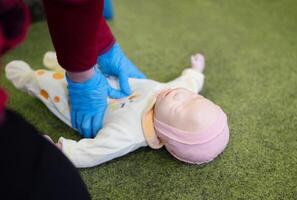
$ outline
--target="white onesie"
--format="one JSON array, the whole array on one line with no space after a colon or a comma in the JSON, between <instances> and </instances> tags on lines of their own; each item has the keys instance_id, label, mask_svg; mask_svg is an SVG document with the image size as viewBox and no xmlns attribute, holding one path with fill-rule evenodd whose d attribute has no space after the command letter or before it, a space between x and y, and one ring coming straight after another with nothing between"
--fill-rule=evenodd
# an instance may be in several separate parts
<instances>
[{"instance_id":1,"label":"white onesie","mask_svg":"<svg viewBox=\"0 0 297 200\"><path fill-rule=\"evenodd\" d=\"M147 145L143 132L141 120L143 113L147 107L154 99L160 90L171 88L185 88L197 93L202 89L204 78L203 74L189 68L184 70L181 76L170 82L166 83L162 83L148 79L129 79L129 81L133 94L127 98L119 99L109 99L108 106L103 123L103 127L98 133L96 137L92 139L82 139L77 141L60 137L58 142L62 144L62 151L72 162L77 167L82 168L95 166L126 154L139 148ZM34 71L24 61L12 61L6 67L6 76L17 88L27 92L31 95L38 98L60 119L68 125L71 126L68 102L67 85L63 71L51 71L42 69ZM112 87L118 88L117 81L111 77L107 79Z\"/></svg>"}]
</instances>

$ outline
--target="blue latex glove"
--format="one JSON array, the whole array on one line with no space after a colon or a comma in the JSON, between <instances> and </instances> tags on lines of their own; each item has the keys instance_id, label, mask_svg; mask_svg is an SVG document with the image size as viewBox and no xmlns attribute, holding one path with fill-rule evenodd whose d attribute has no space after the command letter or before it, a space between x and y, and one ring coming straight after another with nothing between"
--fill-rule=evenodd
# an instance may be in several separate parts
<instances>
[{"instance_id":1,"label":"blue latex glove","mask_svg":"<svg viewBox=\"0 0 297 200\"><path fill-rule=\"evenodd\" d=\"M128 78L135 78L144 79L146 78L144 74L140 72L136 66L127 58L121 49L118 43L115 43L109 51L104 54L99 56L97 60L99 67L103 74L110 75L117 77L119 80L119 84L122 92L128 95L131 95L131 89L128 82Z\"/></svg>"},{"instance_id":2,"label":"blue latex glove","mask_svg":"<svg viewBox=\"0 0 297 200\"><path fill-rule=\"evenodd\" d=\"M104 0L104 2L103 15L106 20L112 20L113 16L113 11L112 0Z\"/></svg>"},{"instance_id":3,"label":"blue latex glove","mask_svg":"<svg viewBox=\"0 0 297 200\"><path fill-rule=\"evenodd\" d=\"M71 119L71 123L73 128L79 131L80 135L85 138L90 138L95 137L98 132L102 127L103 120L104 116L107 106L107 97L116 98L122 98L126 95L118 90L113 89L108 83L106 79L100 71L99 69L95 68L95 72L92 78L83 83L72 82L66 75L66 79L68 83L68 88L70 105Z\"/></svg>"}]
</instances>

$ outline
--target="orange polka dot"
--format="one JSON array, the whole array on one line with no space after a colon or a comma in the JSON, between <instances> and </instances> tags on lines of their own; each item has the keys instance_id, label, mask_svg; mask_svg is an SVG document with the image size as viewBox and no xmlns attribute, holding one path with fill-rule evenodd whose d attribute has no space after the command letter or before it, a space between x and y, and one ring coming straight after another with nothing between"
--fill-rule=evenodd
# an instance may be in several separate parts
<instances>
[{"instance_id":1,"label":"orange polka dot","mask_svg":"<svg viewBox=\"0 0 297 200\"><path fill-rule=\"evenodd\" d=\"M60 98L57 96L54 97L54 102L57 103L59 103L60 102Z\"/></svg>"},{"instance_id":2,"label":"orange polka dot","mask_svg":"<svg viewBox=\"0 0 297 200\"><path fill-rule=\"evenodd\" d=\"M57 73L55 73L52 75L54 79L59 80L59 79L63 79L64 78L64 74L56 72Z\"/></svg>"},{"instance_id":3,"label":"orange polka dot","mask_svg":"<svg viewBox=\"0 0 297 200\"><path fill-rule=\"evenodd\" d=\"M139 96L140 95L136 92L133 92L132 95L131 95L127 98L130 100L135 98Z\"/></svg>"},{"instance_id":4,"label":"orange polka dot","mask_svg":"<svg viewBox=\"0 0 297 200\"><path fill-rule=\"evenodd\" d=\"M44 74L46 72L43 70L38 70L37 69L36 74L40 76Z\"/></svg>"},{"instance_id":5,"label":"orange polka dot","mask_svg":"<svg viewBox=\"0 0 297 200\"><path fill-rule=\"evenodd\" d=\"M110 104L113 104L117 102L117 100L112 99L110 102Z\"/></svg>"},{"instance_id":6,"label":"orange polka dot","mask_svg":"<svg viewBox=\"0 0 297 200\"><path fill-rule=\"evenodd\" d=\"M48 94L45 90L42 89L40 92L40 95L46 99L48 99L49 95Z\"/></svg>"}]
</instances>

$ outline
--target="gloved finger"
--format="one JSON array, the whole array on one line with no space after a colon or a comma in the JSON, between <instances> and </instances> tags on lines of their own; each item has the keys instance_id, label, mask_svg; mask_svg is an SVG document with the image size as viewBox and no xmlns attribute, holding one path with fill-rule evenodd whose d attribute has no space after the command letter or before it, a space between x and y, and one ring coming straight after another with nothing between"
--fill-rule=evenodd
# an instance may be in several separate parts
<instances>
[{"instance_id":1,"label":"gloved finger","mask_svg":"<svg viewBox=\"0 0 297 200\"><path fill-rule=\"evenodd\" d=\"M85 115L84 116L81 124L81 128L83 135L84 138L91 138L92 136L92 126L91 128L92 115L87 114Z\"/></svg>"},{"instance_id":2,"label":"gloved finger","mask_svg":"<svg viewBox=\"0 0 297 200\"><path fill-rule=\"evenodd\" d=\"M134 78L141 79L146 79L146 76L142 73L138 71L137 73L134 73L128 77Z\"/></svg>"},{"instance_id":3,"label":"gloved finger","mask_svg":"<svg viewBox=\"0 0 297 200\"><path fill-rule=\"evenodd\" d=\"M120 73L118 79L119 77L119 82L122 93L123 92L128 95L132 95L130 94L132 93L130 87L128 80L128 75L125 73Z\"/></svg>"},{"instance_id":4,"label":"gloved finger","mask_svg":"<svg viewBox=\"0 0 297 200\"><path fill-rule=\"evenodd\" d=\"M76 112L71 111L70 113L71 117L71 124L74 129L77 129L76 118Z\"/></svg>"},{"instance_id":5,"label":"gloved finger","mask_svg":"<svg viewBox=\"0 0 297 200\"><path fill-rule=\"evenodd\" d=\"M115 89L111 87L109 87L108 92L108 97L115 99L119 99L122 98L127 97L127 95L119 90Z\"/></svg>"},{"instance_id":6,"label":"gloved finger","mask_svg":"<svg viewBox=\"0 0 297 200\"><path fill-rule=\"evenodd\" d=\"M129 77L132 78L145 79L146 77L139 69L133 66L131 66L129 71L130 71L128 74Z\"/></svg>"},{"instance_id":7,"label":"gloved finger","mask_svg":"<svg viewBox=\"0 0 297 200\"><path fill-rule=\"evenodd\" d=\"M128 70L129 68L128 73L128 77L132 78L145 79L146 79L146 76L132 63L129 59L129 63Z\"/></svg>"},{"instance_id":8,"label":"gloved finger","mask_svg":"<svg viewBox=\"0 0 297 200\"><path fill-rule=\"evenodd\" d=\"M105 112L101 113L102 112L98 113L93 117L92 124L92 137L95 137L102 127L103 123L104 115Z\"/></svg>"},{"instance_id":9,"label":"gloved finger","mask_svg":"<svg viewBox=\"0 0 297 200\"><path fill-rule=\"evenodd\" d=\"M76 124L76 128L80 134L81 137L84 137L84 134L81 128L82 126L81 127L83 119L83 114L80 112L76 112L76 118L75 116Z\"/></svg>"}]
</instances>

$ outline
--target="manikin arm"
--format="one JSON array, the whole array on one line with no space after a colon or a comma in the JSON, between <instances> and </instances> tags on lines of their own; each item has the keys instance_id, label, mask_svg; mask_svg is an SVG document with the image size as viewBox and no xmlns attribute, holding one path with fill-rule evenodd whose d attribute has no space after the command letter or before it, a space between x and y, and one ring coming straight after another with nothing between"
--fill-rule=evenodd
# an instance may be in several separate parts
<instances>
[{"instance_id":1,"label":"manikin arm","mask_svg":"<svg viewBox=\"0 0 297 200\"><path fill-rule=\"evenodd\" d=\"M202 89L204 81L204 76L202 72L203 72L205 64L204 57L204 56L200 54L196 54L196 55L191 56L191 68L188 68L183 71L180 77L176 78L175 80L171 81L166 84L165 85L166 88L176 88L180 87L188 89L196 93L199 93Z\"/></svg>"},{"instance_id":2,"label":"manikin arm","mask_svg":"<svg viewBox=\"0 0 297 200\"><path fill-rule=\"evenodd\" d=\"M119 125L117 128L115 123L114 126L110 126L102 128L94 139L82 139L79 141L70 140L62 137L59 140L58 144L61 144L63 153L69 158L76 167L81 168L92 167L103 163L124 155L139 148L139 145L136 138L131 135L131 130L123 130ZM140 145L145 147L145 144Z\"/></svg>"}]
</instances>

